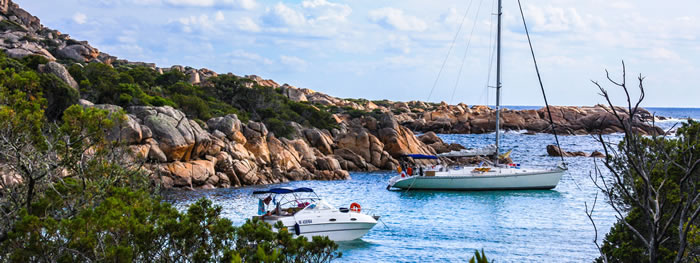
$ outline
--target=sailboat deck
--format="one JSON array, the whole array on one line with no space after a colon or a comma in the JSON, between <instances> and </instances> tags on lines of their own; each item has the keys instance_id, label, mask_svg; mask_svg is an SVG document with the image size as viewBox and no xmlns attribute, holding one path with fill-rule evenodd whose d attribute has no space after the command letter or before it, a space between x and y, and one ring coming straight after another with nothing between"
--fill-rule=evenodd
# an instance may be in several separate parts
<instances>
[{"instance_id":1,"label":"sailboat deck","mask_svg":"<svg viewBox=\"0 0 700 263\"><path fill-rule=\"evenodd\" d=\"M435 172L435 177L438 178L468 177L493 177L512 176L516 176L534 174L554 173L561 172L559 169L549 169L527 168L520 169L512 168L492 168L487 171L476 171L475 169L481 167L463 167L459 169L452 169L448 171Z\"/></svg>"}]
</instances>

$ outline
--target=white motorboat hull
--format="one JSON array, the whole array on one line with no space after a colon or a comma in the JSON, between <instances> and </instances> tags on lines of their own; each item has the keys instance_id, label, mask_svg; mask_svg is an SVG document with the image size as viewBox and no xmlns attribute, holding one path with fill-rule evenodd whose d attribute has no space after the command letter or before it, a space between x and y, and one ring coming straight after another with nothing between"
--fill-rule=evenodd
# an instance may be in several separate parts
<instances>
[{"instance_id":1,"label":"white motorboat hull","mask_svg":"<svg viewBox=\"0 0 700 263\"><path fill-rule=\"evenodd\" d=\"M334 211L333 213L317 213L286 217L276 218L268 218L262 219L273 226L277 221L281 221L291 234L307 237L310 241L313 236L325 236L334 241L348 241L358 239L362 237L370 231L377 223L378 218L364 214L352 212L344 213ZM295 225L298 225L298 234Z\"/></svg>"},{"instance_id":2,"label":"white motorboat hull","mask_svg":"<svg viewBox=\"0 0 700 263\"><path fill-rule=\"evenodd\" d=\"M376 223L328 223L320 224L300 225L300 235L310 239L314 236L325 236L334 241L348 241L358 239L362 237L369 232L369 231Z\"/></svg>"},{"instance_id":3,"label":"white motorboat hull","mask_svg":"<svg viewBox=\"0 0 700 263\"><path fill-rule=\"evenodd\" d=\"M510 190L551 189L555 188L563 175L565 170L561 169L543 170L523 170L511 168L498 168L494 171L490 173L471 173L472 167L467 167L461 170L446 172L437 172L435 176L419 176L403 177L397 176L391 179L389 187L404 189L425 190L467 190L471 191L490 190Z\"/></svg>"}]
</instances>

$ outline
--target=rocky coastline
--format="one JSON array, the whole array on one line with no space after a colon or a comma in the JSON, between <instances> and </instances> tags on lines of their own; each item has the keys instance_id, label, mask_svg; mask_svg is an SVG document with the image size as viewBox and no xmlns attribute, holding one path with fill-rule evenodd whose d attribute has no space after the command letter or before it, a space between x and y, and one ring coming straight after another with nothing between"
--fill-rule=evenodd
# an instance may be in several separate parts
<instances>
[{"instance_id":1,"label":"rocky coastline","mask_svg":"<svg viewBox=\"0 0 700 263\"><path fill-rule=\"evenodd\" d=\"M274 88L291 100L310 104L318 109L332 112L338 128L324 129L308 127L293 122L285 123L295 130L290 138L276 137L263 123L252 121L243 122L234 114L212 118L203 122L196 121L177 109L167 106L133 106L124 108L107 104L97 104L81 99L80 104L85 107L95 107L112 111L125 111L128 119L111 132L112 139L125 143L132 151L134 160L144 162L143 168L154 180L166 188L203 189L277 183L298 180L332 180L349 178L349 171L395 170L401 155L410 153L435 154L465 148L456 144L446 144L434 133L486 133L494 131L495 110L485 106L449 105L445 103L374 101L359 99L344 99L313 91L249 75L250 84ZM0 47L9 57L19 59L34 55L46 58L50 62L38 66L39 72L54 74L75 90L79 90L79 85L66 68L73 64L103 63L110 66L135 65L151 68L159 74L175 70L187 74L189 84L202 86L211 85L207 80L220 74L205 68L198 69L176 65L168 68L156 67L154 63L132 62L101 52L86 41L75 41L68 35L41 25L40 20L8 0L2 0L0 4ZM592 107L551 107L557 133L564 134L614 133L622 131L609 106L596 105ZM553 133L544 110L506 110L502 110L503 130L525 130L530 133ZM635 121L634 129L641 134L659 134L664 132L659 128L646 123L654 117L647 111L642 111L641 118ZM624 108L615 108L622 115L628 114ZM418 137L413 132L426 133ZM444 159L447 164L455 161Z\"/></svg>"},{"instance_id":2,"label":"rocky coastline","mask_svg":"<svg viewBox=\"0 0 700 263\"><path fill-rule=\"evenodd\" d=\"M340 123L340 128L331 131L314 128L305 128L293 123L297 135L294 139L280 138L269 132L263 123L250 121L244 124L234 115L212 118L201 126L180 111L171 107L134 106L125 109L112 105L95 105L82 99L81 104L85 107L95 107L111 111L126 110L127 118L120 126L111 131L111 139L127 144L135 161L145 160L143 168L165 188L193 188L208 189L220 187L235 187L247 185L270 184L298 180L332 180L349 178L348 171L395 170L398 164L397 157L410 153L434 154L445 149L460 147L456 145L447 145L433 134L429 145L420 140L411 130L399 124L392 114L384 114L378 119L367 117Z\"/></svg>"}]
</instances>

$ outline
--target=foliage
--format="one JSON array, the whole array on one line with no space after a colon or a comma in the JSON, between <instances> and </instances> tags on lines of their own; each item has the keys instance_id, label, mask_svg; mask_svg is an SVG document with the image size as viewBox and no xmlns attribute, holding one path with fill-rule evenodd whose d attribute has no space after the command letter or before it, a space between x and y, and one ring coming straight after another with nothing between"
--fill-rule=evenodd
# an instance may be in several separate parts
<instances>
[{"instance_id":1,"label":"foliage","mask_svg":"<svg viewBox=\"0 0 700 263\"><path fill-rule=\"evenodd\" d=\"M689 121L676 131L675 137L657 135L641 136L636 128L639 124L639 105L645 97L642 75L638 76L640 96L635 102L630 97L626 82L624 61L622 80L616 81L607 76L610 82L624 91L627 97L627 110L623 111L613 107L608 91L597 82L593 82L599 89L611 108L616 121L623 127L624 133L623 141L617 144L607 141L600 134L598 138L605 152L603 162L607 173L603 173L596 164L595 176L590 176L594 183L606 197L606 201L617 214L618 221L606 236L601 247L597 241L597 229L594 241L602 255L597 262L685 262L699 259L697 254L700 248L692 235L696 231L700 218L700 150L697 146L700 141L700 123ZM592 215L595 204L595 200L590 211L586 204L586 213L596 229Z\"/></svg>"},{"instance_id":2,"label":"foliage","mask_svg":"<svg viewBox=\"0 0 700 263\"><path fill-rule=\"evenodd\" d=\"M657 140L649 138L640 138L640 142L646 150L646 158L663 160L666 164L657 165L650 175L652 184L659 186L662 204L667 207L676 207L683 202L686 191L700 187L700 171L695 171L688 180L694 184L687 187L682 187L683 181L681 181L685 171L672 164L688 162L688 156L695 156L690 162L697 162L700 158L700 150L695 147L700 141L700 123L691 121L677 130L676 138L671 139ZM608 262L650 262L643 241L636 236L623 220L617 222L606 236L601 250L608 258ZM658 259L662 262L673 262L678 252L680 228L670 227L661 238L667 240L658 245ZM635 199L620 195L616 201L630 208L625 218L626 222L642 233L650 233L649 225L642 209L633 205ZM644 181L638 178L633 181L626 182L627 187L631 188L634 195L644 195ZM680 222L680 213L670 209L660 215L659 220L663 222ZM625 163L629 160L624 156L614 160L618 169L633 169ZM692 228L696 230L700 220L696 219L688 222ZM691 239L689 253L700 248L696 242L693 248ZM692 205L693 210L697 209L700 204L697 200ZM620 151L630 142L626 141L619 145ZM669 153L670 159L666 159L663 152ZM653 150L660 148L666 149L662 152ZM691 215L685 215L689 220ZM602 257L597 261L602 262ZM659 185L663 182L663 186Z\"/></svg>"},{"instance_id":3,"label":"foliage","mask_svg":"<svg viewBox=\"0 0 700 263\"><path fill-rule=\"evenodd\" d=\"M46 114L51 121L60 119L63 111L69 106L77 103L80 97L98 104L114 104L122 107L135 106L170 106L181 109L188 117L202 122L214 117L235 114L244 122L249 120L260 121L266 124L272 132L281 137L288 137L292 135L293 129L288 122L296 122L304 126L311 126L324 129L331 129L337 126L331 112L306 103L295 102L289 99L274 88L255 85L251 80L231 75L223 75L209 79L207 84L200 86L187 83L187 75L177 70L171 70L159 75L154 69L144 66L122 65L115 68L102 63L92 63L86 64L72 63L67 70L79 85L79 93L55 76L37 72L38 66L49 62L46 58L39 56L28 56L21 60L12 59L0 52L0 84L10 89L29 88L37 88L39 92L31 93L47 99Z\"/></svg>"},{"instance_id":4,"label":"foliage","mask_svg":"<svg viewBox=\"0 0 700 263\"><path fill-rule=\"evenodd\" d=\"M489 262L485 255L485 254L482 248L481 253L477 250L475 250L475 254L469 261L469 263L487 263Z\"/></svg>"},{"instance_id":5,"label":"foliage","mask_svg":"<svg viewBox=\"0 0 700 263\"><path fill-rule=\"evenodd\" d=\"M23 58L22 58L21 62L28 68L33 70L37 70L38 69L38 65L48 63L49 61L46 57L42 56L34 55L30 55Z\"/></svg>"},{"instance_id":6,"label":"foliage","mask_svg":"<svg viewBox=\"0 0 700 263\"><path fill-rule=\"evenodd\" d=\"M40 74L40 84L42 93L47 99L47 106L45 114L51 120L55 120L60 119L65 109L72 105L78 103L80 96L78 91L71 87L58 77L52 74Z\"/></svg>"},{"instance_id":7,"label":"foliage","mask_svg":"<svg viewBox=\"0 0 700 263\"><path fill-rule=\"evenodd\" d=\"M0 90L0 160L18 179L13 182L0 179L0 262L122 262L145 261L168 262L254 262L262 260L269 262L327 262L341 255L335 252L338 246L327 238L314 238L313 242L302 238L294 238L284 229L274 233L266 223L250 222L239 228L234 227L229 220L221 217L222 208L205 199L200 200L183 212L162 201L146 175L141 172L140 160L136 159L120 143L107 140L108 132L126 120L122 112L113 112L74 105L63 111L61 123L51 123L43 116L47 100L41 97L34 76L17 74L8 68Z\"/></svg>"},{"instance_id":8,"label":"foliage","mask_svg":"<svg viewBox=\"0 0 700 263\"><path fill-rule=\"evenodd\" d=\"M249 220L239 229L236 245L244 262L330 262L331 260L342 256L342 253L335 253L339 246L326 237L313 237L311 241L304 237L293 238L286 228L279 221L274 227L279 231L273 232L269 224L256 219L254 220Z\"/></svg>"},{"instance_id":9,"label":"foliage","mask_svg":"<svg viewBox=\"0 0 700 263\"><path fill-rule=\"evenodd\" d=\"M311 126L324 129L336 128L336 124L329 112L321 110L309 104L292 101L282 94L281 91L272 88L255 85L249 80L229 75L223 75L211 79L212 85L205 88L205 92L230 104L242 111L246 112L251 119L264 122L273 133L278 136L287 137L291 135L292 129L286 123L292 121L307 126Z\"/></svg>"}]
</instances>

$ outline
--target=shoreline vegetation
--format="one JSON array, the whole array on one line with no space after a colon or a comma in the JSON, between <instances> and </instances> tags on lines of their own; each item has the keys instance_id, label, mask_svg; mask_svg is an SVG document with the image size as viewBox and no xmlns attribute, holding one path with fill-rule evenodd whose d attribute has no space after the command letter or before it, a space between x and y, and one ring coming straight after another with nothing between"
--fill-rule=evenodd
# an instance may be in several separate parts
<instances>
[{"instance_id":1,"label":"shoreline vegetation","mask_svg":"<svg viewBox=\"0 0 700 263\"><path fill-rule=\"evenodd\" d=\"M0 130L0 260L14 262L166 261L171 262L327 262L342 256L329 238L293 238L284 228L274 233L271 225L251 220L238 228L221 216L221 208L203 199L181 212L159 198L161 189L206 189L277 183L298 180L333 180L350 178L348 171L396 170L399 156L410 153L431 155L465 148L461 145L444 143L435 133L493 133L494 110L485 106L449 105L445 103L374 101L359 99L343 99L254 76L239 76L180 66L161 68L149 63L127 61L99 51L88 44L42 25L38 19L8 0L0 0ZM601 261L618 260L698 259L697 210L698 165L684 171L687 179L675 185L656 182L671 170L653 167L641 186L637 170L631 172L622 158L605 153L606 167L628 175L614 189L603 189L612 204L621 204L621 220L603 242ZM530 133L589 134L627 133L653 136L665 134L663 130L648 123L655 117L643 109L598 105L591 107L553 107L554 130L545 119L543 110L503 110L503 130L526 130ZM680 130L678 141L658 141L667 149L680 146L683 152L696 152L698 124L691 121ZM688 214L658 210L632 202L652 193L663 204L682 206ZM680 222L678 230L662 231L644 218L650 214L658 215L662 222ZM479 162L475 159L442 160L445 164ZM668 160L686 161L686 155L668 155ZM654 152L631 152L650 159ZM642 147L657 141L636 140ZM679 247L685 251L683 255L673 255ZM476 252L477 263L487 261ZM645 239L648 230L652 230L652 239Z\"/></svg>"}]
</instances>

